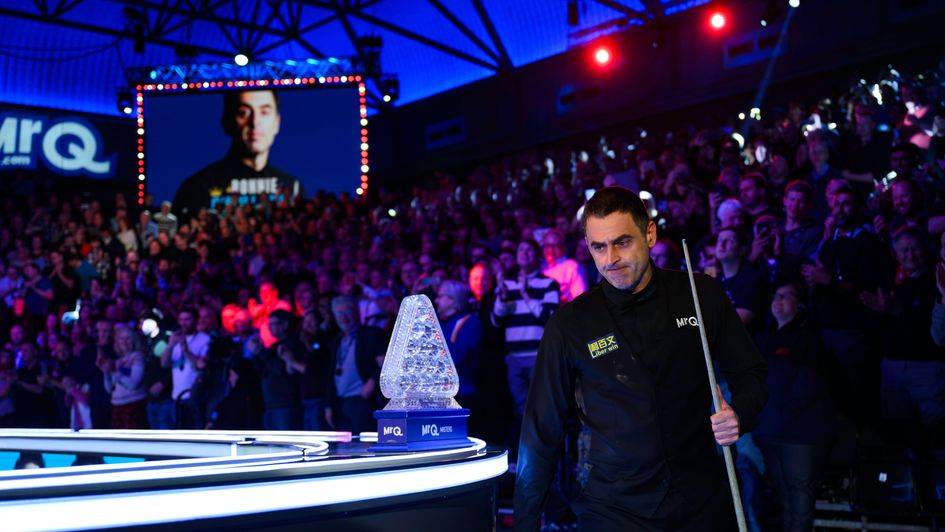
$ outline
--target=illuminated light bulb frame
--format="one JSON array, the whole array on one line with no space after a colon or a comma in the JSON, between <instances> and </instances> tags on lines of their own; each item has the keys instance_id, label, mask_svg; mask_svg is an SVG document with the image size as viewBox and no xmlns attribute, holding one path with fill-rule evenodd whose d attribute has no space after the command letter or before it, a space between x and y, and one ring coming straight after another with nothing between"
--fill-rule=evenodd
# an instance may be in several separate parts
<instances>
[{"instance_id":1,"label":"illuminated light bulb frame","mask_svg":"<svg viewBox=\"0 0 945 532\"><path fill-rule=\"evenodd\" d=\"M596 47L593 54L595 63L599 66L603 67L609 65L612 61L613 55L608 46L600 46Z\"/></svg>"},{"instance_id":2,"label":"illuminated light bulb frame","mask_svg":"<svg viewBox=\"0 0 945 532\"><path fill-rule=\"evenodd\" d=\"M316 85L356 85L358 89L359 104L358 121L360 134L357 139L361 164L359 169L360 183L355 193L360 196L366 193L369 187L369 177L370 171L366 87L364 79L361 75L351 75L308 77L297 77L277 79L257 79L202 81L175 83L142 83L135 86L136 94L135 98L138 167L137 165L137 205L144 205L147 186L147 178L145 152L147 130L144 117L144 93L161 92L197 92L205 90L223 90L247 87L278 87Z\"/></svg>"},{"instance_id":3,"label":"illuminated light bulb frame","mask_svg":"<svg viewBox=\"0 0 945 532\"><path fill-rule=\"evenodd\" d=\"M726 14L720 11L715 11L711 13L709 20L709 24L712 30L716 31L720 31L724 29L727 25L727 18Z\"/></svg>"}]
</instances>

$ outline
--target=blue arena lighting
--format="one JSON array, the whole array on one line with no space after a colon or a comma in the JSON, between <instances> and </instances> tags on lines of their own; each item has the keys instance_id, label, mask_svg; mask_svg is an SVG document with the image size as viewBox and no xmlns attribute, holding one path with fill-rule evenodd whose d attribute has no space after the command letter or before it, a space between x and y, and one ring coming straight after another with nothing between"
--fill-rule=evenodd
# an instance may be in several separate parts
<instances>
[{"instance_id":1,"label":"blue arena lighting","mask_svg":"<svg viewBox=\"0 0 945 532\"><path fill-rule=\"evenodd\" d=\"M244 66L237 66L233 62L182 64L129 68L126 72L132 83L149 83L174 84L200 82L213 82L251 79L272 81L285 79L330 78L341 76L357 75L350 60L337 58L319 59L310 58L302 60L263 61L249 63Z\"/></svg>"}]
</instances>

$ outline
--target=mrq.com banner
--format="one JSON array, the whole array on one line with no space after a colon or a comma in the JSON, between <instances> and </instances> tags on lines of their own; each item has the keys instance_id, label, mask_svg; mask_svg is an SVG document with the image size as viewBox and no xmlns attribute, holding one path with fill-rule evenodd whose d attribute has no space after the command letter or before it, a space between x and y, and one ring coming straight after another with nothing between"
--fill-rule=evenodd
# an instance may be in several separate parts
<instances>
[{"instance_id":1,"label":"mrq.com banner","mask_svg":"<svg viewBox=\"0 0 945 532\"><path fill-rule=\"evenodd\" d=\"M0 103L0 176L5 173L29 171L53 174L70 177L100 180L133 180L135 176L136 139L133 119L80 113L68 111L18 106Z\"/></svg>"}]
</instances>

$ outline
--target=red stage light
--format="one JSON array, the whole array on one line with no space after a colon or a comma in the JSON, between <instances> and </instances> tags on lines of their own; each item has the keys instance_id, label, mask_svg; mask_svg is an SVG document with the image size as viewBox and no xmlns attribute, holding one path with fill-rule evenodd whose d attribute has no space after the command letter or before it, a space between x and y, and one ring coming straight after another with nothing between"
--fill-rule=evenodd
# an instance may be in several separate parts
<instances>
[{"instance_id":1,"label":"red stage light","mask_svg":"<svg viewBox=\"0 0 945 532\"><path fill-rule=\"evenodd\" d=\"M715 12L711 14L709 21L711 27L716 30L720 30L724 28L727 22L726 16L721 12Z\"/></svg>"},{"instance_id":2,"label":"red stage light","mask_svg":"<svg viewBox=\"0 0 945 532\"><path fill-rule=\"evenodd\" d=\"M608 47L602 46L595 49L594 54L594 59L597 64L603 66L608 64L612 61L612 56L611 52Z\"/></svg>"}]
</instances>

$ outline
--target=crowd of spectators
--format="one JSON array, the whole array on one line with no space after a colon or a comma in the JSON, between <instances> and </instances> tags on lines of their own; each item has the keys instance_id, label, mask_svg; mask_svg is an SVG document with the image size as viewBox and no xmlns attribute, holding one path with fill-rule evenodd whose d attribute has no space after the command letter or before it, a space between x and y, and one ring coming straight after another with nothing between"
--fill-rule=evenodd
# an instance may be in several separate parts
<instances>
[{"instance_id":1,"label":"crowd of spectators","mask_svg":"<svg viewBox=\"0 0 945 532\"><path fill-rule=\"evenodd\" d=\"M770 401L753 436L780 491L808 492L818 462L832 442L836 416L849 420L860 434L870 431L907 445L926 445L939 436L945 417L945 276L945 127L939 71L907 79L890 70L874 85L859 84L838 99L790 103L757 116L700 129L681 123L673 130L649 131L632 126L582 147L579 141L529 150L486 163L462 175L439 173L409 190L373 190L365 196L327 194L201 211L190 219L179 219L168 202L139 211L121 193L112 198L64 197L25 176L4 184L0 214L0 422L3 426L64 427L372 430L372 410L383 406L378 377L401 298L423 292L434 301L461 380L458 402L474 408L470 431L491 441L513 443L544 321L556 310L600 280L581 235L578 213L589 192L610 184L641 190L660 231L652 257L658 267L681 268L681 239L693 245L693 267L718 279L770 363Z\"/></svg>"}]
</instances>

